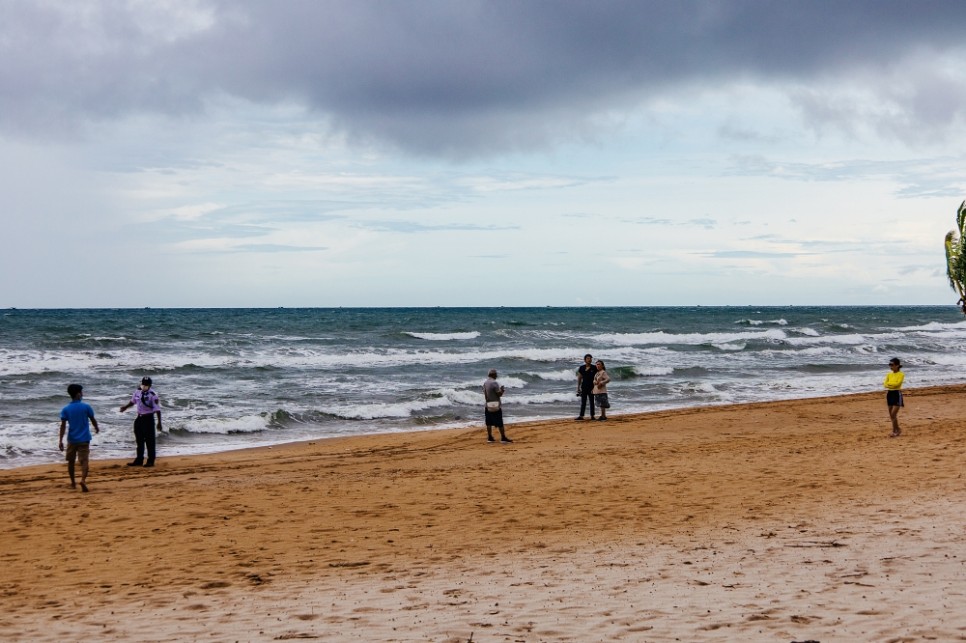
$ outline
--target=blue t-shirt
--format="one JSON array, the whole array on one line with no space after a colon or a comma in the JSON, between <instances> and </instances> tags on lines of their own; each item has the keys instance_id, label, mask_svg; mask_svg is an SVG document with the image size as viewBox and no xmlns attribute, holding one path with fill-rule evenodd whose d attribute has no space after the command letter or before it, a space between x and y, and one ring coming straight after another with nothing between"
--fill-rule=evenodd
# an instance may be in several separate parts
<instances>
[{"instance_id":1,"label":"blue t-shirt","mask_svg":"<svg viewBox=\"0 0 966 643\"><path fill-rule=\"evenodd\" d=\"M67 420L68 426L67 441L71 444L90 442L92 438L90 430L89 419L95 417L93 409L90 405L80 400L75 400L63 408L60 415L61 420Z\"/></svg>"}]
</instances>

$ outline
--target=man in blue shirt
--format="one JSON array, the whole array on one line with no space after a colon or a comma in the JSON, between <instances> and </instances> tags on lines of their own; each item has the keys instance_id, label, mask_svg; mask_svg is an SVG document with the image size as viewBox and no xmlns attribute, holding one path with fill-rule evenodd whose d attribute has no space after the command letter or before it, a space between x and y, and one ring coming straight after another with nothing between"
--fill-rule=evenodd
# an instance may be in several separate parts
<instances>
[{"instance_id":1,"label":"man in blue shirt","mask_svg":"<svg viewBox=\"0 0 966 643\"><path fill-rule=\"evenodd\" d=\"M75 460L80 460L81 476L80 487L83 492L87 492L86 480L88 475L89 465L89 447L92 438L89 425L93 425L95 433L99 433L99 428L92 407L83 401L83 390L80 384L70 384L67 389L72 401L61 410L60 417L59 448L61 452L65 450L64 442L65 432L67 433L67 442L66 457L71 484L71 488L76 488L75 477Z\"/></svg>"}]
</instances>

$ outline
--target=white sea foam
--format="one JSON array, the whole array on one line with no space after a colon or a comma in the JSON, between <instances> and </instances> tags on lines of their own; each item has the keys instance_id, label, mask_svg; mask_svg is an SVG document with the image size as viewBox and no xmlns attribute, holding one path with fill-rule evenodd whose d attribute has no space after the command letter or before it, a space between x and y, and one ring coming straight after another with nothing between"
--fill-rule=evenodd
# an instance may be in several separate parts
<instances>
[{"instance_id":1,"label":"white sea foam","mask_svg":"<svg viewBox=\"0 0 966 643\"><path fill-rule=\"evenodd\" d=\"M750 359L754 360L759 360L763 358L770 360L778 358L791 359L804 357L815 358L842 356L842 348L831 346L810 346L791 351L787 350L771 350L771 349L760 351Z\"/></svg>"},{"instance_id":2,"label":"white sea foam","mask_svg":"<svg viewBox=\"0 0 966 643\"><path fill-rule=\"evenodd\" d=\"M32 426L18 424L3 428L0 433L0 461L4 457L19 457L27 453L44 454L53 460L56 456L57 460L63 457L57 447L56 432L40 433Z\"/></svg>"},{"instance_id":3,"label":"white sea foam","mask_svg":"<svg viewBox=\"0 0 966 643\"><path fill-rule=\"evenodd\" d=\"M952 323L932 322L918 326L901 327L896 329L897 331L906 332L915 332L919 331L934 332L951 330L960 331L966 331L966 321Z\"/></svg>"},{"instance_id":4,"label":"white sea foam","mask_svg":"<svg viewBox=\"0 0 966 643\"><path fill-rule=\"evenodd\" d=\"M61 353L3 351L0 355L0 375L21 375L54 372L72 373L90 370L135 370L158 373L192 366L202 368L304 368L330 370L340 370L346 367L372 368L418 365L453 365L516 359L535 362L550 362L575 359L575 351L571 349L508 348L501 350L455 352L419 350L388 349L381 351L337 353L325 350L303 350L283 352L276 349L244 352L233 355L193 352L171 354L125 349L106 352L85 352Z\"/></svg>"},{"instance_id":5,"label":"white sea foam","mask_svg":"<svg viewBox=\"0 0 966 643\"><path fill-rule=\"evenodd\" d=\"M494 363L504 360L518 359L523 361L542 362L551 362L574 359L574 351L563 348L558 349L510 348L499 350L453 352L441 351L392 349L381 352L365 352L338 354L319 355L312 359L307 359L294 356L290 358L291 364L280 359L279 363L286 366L313 366L331 363L332 368L337 369L349 366L360 368L373 367L388 367L418 365L427 365L432 366L468 364L481 362L486 363ZM267 362L272 356L265 356Z\"/></svg>"},{"instance_id":6,"label":"white sea foam","mask_svg":"<svg viewBox=\"0 0 966 643\"><path fill-rule=\"evenodd\" d=\"M304 349L243 351L229 355L212 352L190 351L175 353L133 350L129 348L99 352L91 351L64 353L0 350L0 375L26 375L55 372L68 373L128 370L153 373L162 373L190 367L205 369L247 369L268 368L342 371L346 368L388 368L420 365L441 366L481 363L496 363L506 360L550 363L564 361L579 364L579 351L571 348L533 348L509 347L505 349L455 351L388 349L383 350L339 353L321 349ZM720 338L719 344L751 337L783 337L781 330L739 335L665 335L666 343L701 344ZM597 352L602 359L623 362L640 361L643 355L654 356L653 352L645 353L633 347L637 340L632 336L623 336L617 341L626 341L626 347ZM563 380L573 378L573 371L568 368L560 371L532 373L541 378ZM649 351L667 351L663 346L654 345ZM656 345L658 337L643 340Z\"/></svg>"},{"instance_id":7,"label":"white sea foam","mask_svg":"<svg viewBox=\"0 0 966 643\"><path fill-rule=\"evenodd\" d=\"M561 391L557 391L530 395L516 395L505 397L505 403L507 406L520 405L535 405L557 403L574 401L578 399L574 391L568 388L565 392Z\"/></svg>"},{"instance_id":8,"label":"white sea foam","mask_svg":"<svg viewBox=\"0 0 966 643\"><path fill-rule=\"evenodd\" d=\"M405 334L418 339L433 341L467 340L476 338L480 336L479 331L446 333L414 332L407 331Z\"/></svg>"},{"instance_id":9,"label":"white sea foam","mask_svg":"<svg viewBox=\"0 0 966 643\"><path fill-rule=\"evenodd\" d=\"M499 377L498 380L500 384L504 386L508 389L518 389L526 387L529 383L527 381L520 378L512 377Z\"/></svg>"},{"instance_id":10,"label":"white sea foam","mask_svg":"<svg viewBox=\"0 0 966 643\"><path fill-rule=\"evenodd\" d=\"M749 319L739 320L734 323L741 325L757 326L766 325L775 325L784 326L788 324L787 320L782 318L780 319L771 320Z\"/></svg>"},{"instance_id":11,"label":"white sea foam","mask_svg":"<svg viewBox=\"0 0 966 643\"><path fill-rule=\"evenodd\" d=\"M966 372L966 354L963 352L949 352L945 353L937 353L930 356L927 362L942 366L948 366L965 369ZM910 364L915 363L907 359L903 360L906 369L908 369ZM919 360L924 362L927 360Z\"/></svg>"},{"instance_id":12,"label":"white sea foam","mask_svg":"<svg viewBox=\"0 0 966 643\"><path fill-rule=\"evenodd\" d=\"M292 342L319 341L332 341L334 338L330 336L302 336L280 335L267 335L259 337L260 340ZM249 333L238 336L253 337L253 335Z\"/></svg>"},{"instance_id":13,"label":"white sea foam","mask_svg":"<svg viewBox=\"0 0 966 643\"><path fill-rule=\"evenodd\" d=\"M808 337L795 337L787 338L787 343L793 346L809 346L817 344L846 345L852 346L869 343L872 338L871 336L862 334L848 334L846 335L839 335ZM879 340L887 336L878 336Z\"/></svg>"},{"instance_id":14,"label":"white sea foam","mask_svg":"<svg viewBox=\"0 0 966 643\"><path fill-rule=\"evenodd\" d=\"M111 349L107 351L84 351L66 352L44 351L0 351L0 375L16 374L21 375L58 372L63 373L82 373L92 370L137 370L149 372L157 372L177 369L190 365L206 368L222 367L236 364L240 361L235 358L198 352L189 354L165 354L157 352L139 351L128 349Z\"/></svg>"},{"instance_id":15,"label":"white sea foam","mask_svg":"<svg viewBox=\"0 0 966 643\"><path fill-rule=\"evenodd\" d=\"M443 395L447 400L453 404L461 406L469 406L482 404L484 399L482 393L482 388L477 388L473 389L456 389L444 392Z\"/></svg>"},{"instance_id":16,"label":"white sea foam","mask_svg":"<svg viewBox=\"0 0 966 643\"><path fill-rule=\"evenodd\" d=\"M232 417L231 415L214 417L195 417L185 421L174 420L167 428L195 434L215 434L224 435L236 433L252 433L267 430L270 421L267 416L259 414Z\"/></svg>"},{"instance_id":17,"label":"white sea foam","mask_svg":"<svg viewBox=\"0 0 966 643\"><path fill-rule=\"evenodd\" d=\"M683 395L704 394L717 394L719 391L713 383L708 381L702 381L698 382L692 381L680 382L672 386L671 390L676 393Z\"/></svg>"},{"instance_id":18,"label":"white sea foam","mask_svg":"<svg viewBox=\"0 0 966 643\"><path fill-rule=\"evenodd\" d=\"M387 417L404 417L411 412L428 409L449 404L459 406L470 406L483 404L482 385L486 378L482 378L478 381L466 381L450 386L437 388L427 392L428 398L421 398L388 407L384 403L366 405L392 414ZM528 382L522 379L514 377L500 377L497 381L509 391L522 390L528 386ZM398 393L398 387L391 391ZM372 419L376 417L384 417L377 414ZM344 415L341 410L338 415ZM512 396L508 394L507 399ZM384 393L389 391L380 391Z\"/></svg>"},{"instance_id":19,"label":"white sea foam","mask_svg":"<svg viewBox=\"0 0 966 643\"><path fill-rule=\"evenodd\" d=\"M720 350L725 351L740 351L745 349L747 343L742 342L738 343L713 344L714 347Z\"/></svg>"},{"instance_id":20,"label":"white sea foam","mask_svg":"<svg viewBox=\"0 0 966 643\"><path fill-rule=\"evenodd\" d=\"M575 381L576 375L576 368L555 371L533 372L529 372L526 374L546 381Z\"/></svg>"},{"instance_id":21,"label":"white sea foam","mask_svg":"<svg viewBox=\"0 0 966 643\"><path fill-rule=\"evenodd\" d=\"M647 367L634 365L632 369L635 374L642 377L655 376L664 376L673 374L674 370L674 367L659 367L655 366Z\"/></svg>"},{"instance_id":22,"label":"white sea foam","mask_svg":"<svg viewBox=\"0 0 966 643\"><path fill-rule=\"evenodd\" d=\"M347 419L366 420L372 420L384 418L408 418L414 413L448 405L449 401L445 396L438 398L356 405L339 405L332 408L331 412L336 416Z\"/></svg>"},{"instance_id":23,"label":"white sea foam","mask_svg":"<svg viewBox=\"0 0 966 643\"><path fill-rule=\"evenodd\" d=\"M0 427L0 463L6 458L21 459L26 456L28 462L63 462L64 455L57 447L56 432L40 429L33 425L16 423ZM92 432L92 456L95 460L108 457L117 457L121 454L126 455L129 450L133 450L133 438L130 422L118 422L115 417L106 420L102 414L99 418L100 433Z\"/></svg>"},{"instance_id":24,"label":"white sea foam","mask_svg":"<svg viewBox=\"0 0 966 643\"><path fill-rule=\"evenodd\" d=\"M782 329L770 329L765 331L738 332L732 333L694 333L676 334L659 331L647 333L621 333L597 335L593 339L598 342L620 345L662 345L666 346L683 345L706 345L722 344L730 342L754 340L783 341L788 337Z\"/></svg>"}]
</instances>

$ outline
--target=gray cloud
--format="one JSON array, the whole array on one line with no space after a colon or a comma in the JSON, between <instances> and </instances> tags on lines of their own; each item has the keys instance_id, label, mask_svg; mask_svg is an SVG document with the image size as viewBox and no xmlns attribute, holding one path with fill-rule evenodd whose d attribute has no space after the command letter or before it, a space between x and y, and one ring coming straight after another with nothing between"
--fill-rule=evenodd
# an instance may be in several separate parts
<instances>
[{"instance_id":1,"label":"gray cloud","mask_svg":"<svg viewBox=\"0 0 966 643\"><path fill-rule=\"evenodd\" d=\"M848 128L869 114L827 88L861 86L884 105L872 124L879 134L907 140L916 127L927 124L934 135L964 119L965 81L954 73L908 74L902 89L875 80L925 56L963 61L961 29L966 22L966 4L957 0L872 0L792 2L735 0L729 2L616 0L598 4L582 0L367 2L348 0L290 0L284 3L230 0L154 3L39 3L0 0L0 131L36 137L83 135L83 124L145 113L179 116L204 111L207 101L224 94L262 104L299 103L322 122L354 139L394 145L413 153L459 157L538 147L594 135L596 115L644 104L682 86L720 87L747 81L774 82L799 87L791 96L810 123ZM734 129L731 136L754 136Z\"/></svg>"}]
</instances>

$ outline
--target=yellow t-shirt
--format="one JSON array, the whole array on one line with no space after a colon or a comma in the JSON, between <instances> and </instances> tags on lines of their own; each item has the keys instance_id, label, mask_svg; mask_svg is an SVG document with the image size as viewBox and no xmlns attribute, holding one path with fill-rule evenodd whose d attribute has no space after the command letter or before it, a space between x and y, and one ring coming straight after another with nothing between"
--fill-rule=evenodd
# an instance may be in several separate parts
<instances>
[{"instance_id":1,"label":"yellow t-shirt","mask_svg":"<svg viewBox=\"0 0 966 643\"><path fill-rule=\"evenodd\" d=\"M884 385L885 388L891 390L900 390L904 380L904 373L898 371L889 373L885 376Z\"/></svg>"}]
</instances>

